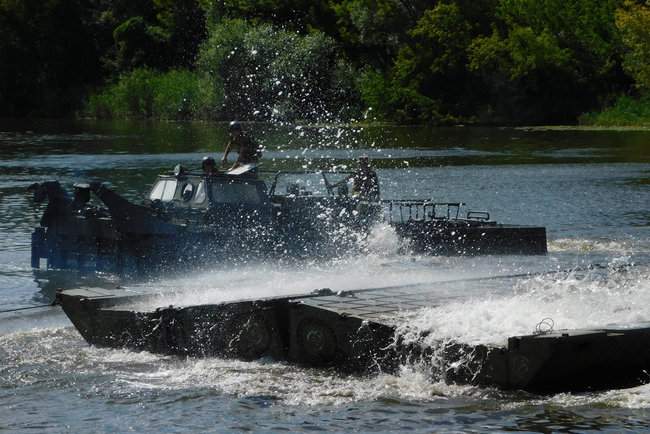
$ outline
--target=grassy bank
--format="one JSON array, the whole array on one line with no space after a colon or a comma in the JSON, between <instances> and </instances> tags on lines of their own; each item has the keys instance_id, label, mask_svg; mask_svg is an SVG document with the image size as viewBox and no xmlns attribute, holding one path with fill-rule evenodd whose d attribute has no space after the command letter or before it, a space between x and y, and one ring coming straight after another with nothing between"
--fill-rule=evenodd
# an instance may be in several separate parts
<instances>
[{"instance_id":1,"label":"grassy bank","mask_svg":"<svg viewBox=\"0 0 650 434\"><path fill-rule=\"evenodd\" d=\"M622 126L637 126L650 127L650 94L639 98L635 98L628 96L620 96L614 105L599 112L586 113L580 117L579 121L581 125L609 127Z\"/></svg>"}]
</instances>

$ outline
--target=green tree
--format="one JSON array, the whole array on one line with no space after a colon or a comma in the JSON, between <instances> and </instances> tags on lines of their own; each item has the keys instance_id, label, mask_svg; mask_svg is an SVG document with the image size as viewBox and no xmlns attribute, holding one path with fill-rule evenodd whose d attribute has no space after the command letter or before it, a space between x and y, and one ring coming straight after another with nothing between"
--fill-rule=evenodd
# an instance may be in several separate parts
<instances>
[{"instance_id":1,"label":"green tree","mask_svg":"<svg viewBox=\"0 0 650 434\"><path fill-rule=\"evenodd\" d=\"M397 119L403 122L458 122L457 116L471 117L476 101L483 91L467 70L467 51L473 37L482 34L487 29L494 10L494 0L473 1L445 1L423 11L415 23L405 34L405 42L401 44L390 68L383 73L375 71L365 73L360 83L364 101L376 109L377 116L388 119ZM382 95L386 96L380 101Z\"/></svg>"},{"instance_id":2,"label":"green tree","mask_svg":"<svg viewBox=\"0 0 650 434\"><path fill-rule=\"evenodd\" d=\"M466 52L471 39L472 25L465 19L457 3L440 3L433 8L427 10L409 32L411 43L402 47L393 67L395 79L403 86L413 89L418 93L440 102L444 111L459 113L466 91L471 89L466 71L467 56Z\"/></svg>"},{"instance_id":3,"label":"green tree","mask_svg":"<svg viewBox=\"0 0 650 434\"><path fill-rule=\"evenodd\" d=\"M0 0L0 116L18 116L32 114L64 114L77 107L83 96L87 85L94 82L101 73L101 67L92 29L86 26L89 10L85 2L81 0Z\"/></svg>"},{"instance_id":4,"label":"green tree","mask_svg":"<svg viewBox=\"0 0 650 434\"><path fill-rule=\"evenodd\" d=\"M650 1L644 5L628 0L624 4L624 6L616 11L616 25L621 34L625 49L623 64L625 71L634 78L637 88L646 93L650 91Z\"/></svg>"},{"instance_id":5,"label":"green tree","mask_svg":"<svg viewBox=\"0 0 650 434\"><path fill-rule=\"evenodd\" d=\"M489 108L503 118L521 122L564 122L573 120L582 112L600 104L598 99L619 91L626 83L618 66L619 42L614 22L614 12L620 0L577 0L569 2L562 0L501 0L497 12L497 20L492 35L475 38L469 49L469 68L482 78L491 91Z\"/></svg>"},{"instance_id":6,"label":"green tree","mask_svg":"<svg viewBox=\"0 0 650 434\"><path fill-rule=\"evenodd\" d=\"M207 36L204 10L199 0L153 0L157 21L167 37L169 62L166 67L193 67L201 44Z\"/></svg>"},{"instance_id":7,"label":"green tree","mask_svg":"<svg viewBox=\"0 0 650 434\"><path fill-rule=\"evenodd\" d=\"M215 87L222 87L224 98L223 115L228 118L253 119L292 118L325 120L339 118L348 112L347 101L352 87L349 69L344 60L340 57L334 40L319 32L314 31L306 35L277 29L268 24L252 25L242 20L224 20L210 29L210 36L202 46L198 62L199 72L212 78Z\"/></svg>"},{"instance_id":8,"label":"green tree","mask_svg":"<svg viewBox=\"0 0 650 434\"><path fill-rule=\"evenodd\" d=\"M327 0L202 0L202 4L208 18L208 26L217 24L223 19L244 19L254 24L271 24L280 27L306 33L314 29L319 30L331 35L335 35L336 27L334 14Z\"/></svg>"},{"instance_id":9,"label":"green tree","mask_svg":"<svg viewBox=\"0 0 650 434\"><path fill-rule=\"evenodd\" d=\"M127 71L137 67L145 66L163 68L169 64L169 53L165 51L170 36L161 27L148 24L142 16L136 16L128 19L115 28L113 35L116 47L116 53L115 64L117 69L121 71Z\"/></svg>"},{"instance_id":10,"label":"green tree","mask_svg":"<svg viewBox=\"0 0 650 434\"><path fill-rule=\"evenodd\" d=\"M97 20L102 23L112 36L112 48L105 51L104 61L114 72L118 73L140 67L150 67L159 69L186 68L193 66L200 44L206 37L204 8L198 0L143 0L135 2L124 0L106 1L102 0Z\"/></svg>"},{"instance_id":11,"label":"green tree","mask_svg":"<svg viewBox=\"0 0 650 434\"><path fill-rule=\"evenodd\" d=\"M330 5L336 17L337 37L348 51L351 57L378 67L385 68L391 63L405 37L405 30L413 25L416 13L408 2L404 2L400 0L347 0L337 1L331 0Z\"/></svg>"}]
</instances>

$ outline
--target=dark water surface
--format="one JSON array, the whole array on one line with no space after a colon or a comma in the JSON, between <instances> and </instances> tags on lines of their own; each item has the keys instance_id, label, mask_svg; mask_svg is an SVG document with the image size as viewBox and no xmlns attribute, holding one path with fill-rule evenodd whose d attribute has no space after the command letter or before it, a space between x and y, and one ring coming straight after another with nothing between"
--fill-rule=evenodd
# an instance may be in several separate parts
<instances>
[{"instance_id":1,"label":"dark water surface","mask_svg":"<svg viewBox=\"0 0 650 434\"><path fill-rule=\"evenodd\" d=\"M0 310L44 304L52 299L55 289L88 285L140 287L182 291L185 304L236 298L306 292L324 285L336 290L428 281L442 303L408 319L410 328L430 331L432 338L501 343L507 336L531 333L542 318L552 317L556 328L592 327L615 323L632 325L650 321L650 131L547 131L543 130L456 128L441 129L402 127L355 129L340 127L246 126L265 146L265 169L352 167L354 157L368 153L377 168L384 198L433 198L439 201L463 201L473 210L488 210L497 221L547 226L550 252L547 257L428 258L399 254L394 234L386 227L376 227L367 244L367 254L324 262L246 264L234 269L216 263L212 269L142 281L125 280L116 276L30 269L30 234L43 208L32 203L26 189L31 183L55 179L66 185L91 179L109 181L115 189L137 201L159 173L179 164L197 168L203 155L219 157L226 137L223 127L198 123L0 122ZM269 360L182 359L137 352L89 347L56 307L16 313L0 313L0 432L155 432L206 431L473 432L650 432L650 386L594 393L542 396L447 384L429 377L416 366L404 366L399 374L368 377L346 376L324 370L304 369ZM555 269L562 270L597 265L591 270L476 283L437 284L441 280Z\"/></svg>"}]
</instances>

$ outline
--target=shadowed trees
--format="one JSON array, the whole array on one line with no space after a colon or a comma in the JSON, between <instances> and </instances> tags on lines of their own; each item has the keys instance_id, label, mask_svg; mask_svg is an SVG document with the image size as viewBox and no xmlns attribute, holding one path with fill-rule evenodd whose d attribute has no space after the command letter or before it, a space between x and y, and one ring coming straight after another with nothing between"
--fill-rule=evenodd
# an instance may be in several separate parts
<instances>
[{"instance_id":1,"label":"shadowed trees","mask_svg":"<svg viewBox=\"0 0 650 434\"><path fill-rule=\"evenodd\" d=\"M90 92L89 114L98 116L193 117L263 119L298 119L327 121L365 118L398 122L460 123L539 123L574 122L581 113L601 108L623 95L642 96L650 89L650 3L640 0L144 0L135 2L128 0L0 0L0 115L61 114L79 108Z\"/></svg>"}]
</instances>

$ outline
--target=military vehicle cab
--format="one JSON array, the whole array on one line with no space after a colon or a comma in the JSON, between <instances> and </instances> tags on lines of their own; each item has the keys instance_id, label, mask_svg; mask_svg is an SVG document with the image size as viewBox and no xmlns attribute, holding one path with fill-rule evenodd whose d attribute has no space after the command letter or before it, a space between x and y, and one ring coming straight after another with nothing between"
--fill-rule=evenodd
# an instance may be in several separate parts
<instances>
[{"instance_id":1,"label":"military vehicle cab","mask_svg":"<svg viewBox=\"0 0 650 434\"><path fill-rule=\"evenodd\" d=\"M219 172L208 174L187 172L177 165L173 174L160 175L151 188L144 205L157 213L166 223L185 228L190 232L208 232L219 235L219 240L234 238L242 242L267 245L266 250L313 256L331 255L333 251L347 249L358 240L358 230L366 230L370 223L370 217L378 217L381 206L376 203L371 214L367 204L361 208L359 199L347 195L346 189L334 189L323 172L262 172L260 177L248 172L234 176L228 172ZM340 178L346 174L337 174Z\"/></svg>"},{"instance_id":2,"label":"military vehicle cab","mask_svg":"<svg viewBox=\"0 0 650 434\"><path fill-rule=\"evenodd\" d=\"M198 208L207 208L211 206L228 205L264 206L268 204L268 197L266 184L261 180L251 176L235 176L224 173L207 175L181 172L170 175L159 175L147 198L150 204L172 204L177 207Z\"/></svg>"}]
</instances>

